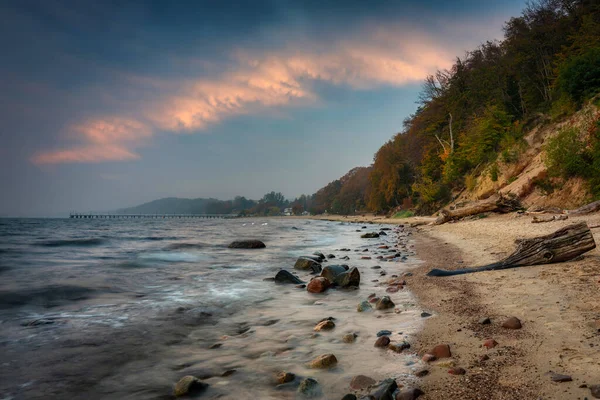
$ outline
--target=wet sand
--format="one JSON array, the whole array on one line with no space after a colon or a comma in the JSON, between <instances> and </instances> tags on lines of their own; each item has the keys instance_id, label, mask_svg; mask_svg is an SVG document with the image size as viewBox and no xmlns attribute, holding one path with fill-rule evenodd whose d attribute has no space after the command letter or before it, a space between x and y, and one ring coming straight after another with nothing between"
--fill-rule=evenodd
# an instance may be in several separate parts
<instances>
[{"instance_id":1,"label":"wet sand","mask_svg":"<svg viewBox=\"0 0 600 400\"><path fill-rule=\"evenodd\" d=\"M429 364L430 374L419 383L425 394L421 399L574 399L594 398L586 386L600 383L600 251L596 249L571 262L438 278L424 276L432 268L454 269L483 265L500 259L513 252L515 238L532 237L550 233L564 226L584 220L591 226L600 225L600 215L572 217L565 221L531 224L531 217L511 214L436 226L421 226L417 228L417 253L424 263L407 282L423 307L430 309L437 314L428 319L414 347L421 355L437 344L445 343L450 345L453 355L451 362L467 371L465 375L455 376L448 373L448 360ZM519 318L524 326L519 330L510 330L500 327L511 316ZM550 371L571 376L572 382L552 382ZM485 339L496 339L498 346L489 350L482 346ZM600 229L592 229L596 242L600 243ZM483 317L491 318L491 325L478 324ZM482 355L487 355L489 359L481 362Z\"/></svg>"}]
</instances>

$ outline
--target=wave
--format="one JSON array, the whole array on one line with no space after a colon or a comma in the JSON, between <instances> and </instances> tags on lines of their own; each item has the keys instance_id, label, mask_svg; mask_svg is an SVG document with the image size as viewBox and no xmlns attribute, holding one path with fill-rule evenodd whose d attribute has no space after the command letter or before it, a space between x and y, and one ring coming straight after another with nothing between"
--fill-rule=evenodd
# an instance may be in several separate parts
<instances>
[{"instance_id":1,"label":"wave","mask_svg":"<svg viewBox=\"0 0 600 400\"><path fill-rule=\"evenodd\" d=\"M197 262L202 260L206 260L210 259L210 257L197 254L193 254L184 252L155 252L149 253L141 254L137 257L143 260L149 260L167 262Z\"/></svg>"},{"instance_id":2,"label":"wave","mask_svg":"<svg viewBox=\"0 0 600 400\"><path fill-rule=\"evenodd\" d=\"M105 243L106 241L105 239L97 238L88 238L84 239L75 239L53 240L49 240L36 243L41 246L48 247L56 247L73 246L77 247L94 246L100 245Z\"/></svg>"},{"instance_id":3,"label":"wave","mask_svg":"<svg viewBox=\"0 0 600 400\"><path fill-rule=\"evenodd\" d=\"M57 306L68 302L84 300L90 298L96 291L95 289L86 287L70 285L51 285L44 287L19 291L6 291L0 292L0 309L3 309L28 305L36 305L48 308Z\"/></svg>"}]
</instances>

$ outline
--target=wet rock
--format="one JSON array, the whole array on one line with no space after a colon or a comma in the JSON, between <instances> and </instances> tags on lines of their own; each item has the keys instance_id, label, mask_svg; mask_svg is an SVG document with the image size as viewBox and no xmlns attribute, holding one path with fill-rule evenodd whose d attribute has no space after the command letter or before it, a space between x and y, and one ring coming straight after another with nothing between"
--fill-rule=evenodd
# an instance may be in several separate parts
<instances>
[{"instance_id":1,"label":"wet rock","mask_svg":"<svg viewBox=\"0 0 600 400\"><path fill-rule=\"evenodd\" d=\"M374 347L383 348L383 347L387 347L390 343L390 338L387 336L380 336L375 342Z\"/></svg>"},{"instance_id":2,"label":"wet rock","mask_svg":"<svg viewBox=\"0 0 600 400\"><path fill-rule=\"evenodd\" d=\"M441 344L436 346L427 353L432 355L437 359L444 358L448 358L452 356L451 351L449 345L445 344Z\"/></svg>"},{"instance_id":3,"label":"wet rock","mask_svg":"<svg viewBox=\"0 0 600 400\"><path fill-rule=\"evenodd\" d=\"M561 374L552 372L550 372L550 377L553 382L568 382L572 381L572 377L568 375Z\"/></svg>"},{"instance_id":4,"label":"wet rock","mask_svg":"<svg viewBox=\"0 0 600 400\"><path fill-rule=\"evenodd\" d=\"M483 317L477 322L482 325L487 325L491 324L491 319L488 317Z\"/></svg>"},{"instance_id":5,"label":"wet rock","mask_svg":"<svg viewBox=\"0 0 600 400\"><path fill-rule=\"evenodd\" d=\"M381 299L378 297L372 297L374 298L371 298L367 301L370 303L375 304Z\"/></svg>"},{"instance_id":6,"label":"wet rock","mask_svg":"<svg viewBox=\"0 0 600 400\"><path fill-rule=\"evenodd\" d=\"M318 331L331 330L335 328L335 324L333 321L329 320L324 320L326 321L322 321L315 326L314 331Z\"/></svg>"},{"instance_id":7,"label":"wet rock","mask_svg":"<svg viewBox=\"0 0 600 400\"><path fill-rule=\"evenodd\" d=\"M454 375L464 375L466 374L466 370L463 368L459 367L455 367L448 370L448 373Z\"/></svg>"},{"instance_id":8,"label":"wet rock","mask_svg":"<svg viewBox=\"0 0 600 400\"><path fill-rule=\"evenodd\" d=\"M274 279L277 283L301 284L305 283L293 274L286 270L280 270L276 275Z\"/></svg>"},{"instance_id":9,"label":"wet rock","mask_svg":"<svg viewBox=\"0 0 600 400\"><path fill-rule=\"evenodd\" d=\"M181 396L197 394L201 392L207 388L208 384L204 383L199 379L193 376L183 376L175 385L174 391L174 395L178 397Z\"/></svg>"},{"instance_id":10,"label":"wet rock","mask_svg":"<svg viewBox=\"0 0 600 400\"><path fill-rule=\"evenodd\" d=\"M336 283L336 278L340 275L346 272L346 269L341 265L329 265L324 267L321 273L321 276L327 278L330 282L335 283Z\"/></svg>"},{"instance_id":11,"label":"wet rock","mask_svg":"<svg viewBox=\"0 0 600 400\"><path fill-rule=\"evenodd\" d=\"M342 397L342 400L357 400L357 399L356 395L352 394L347 394Z\"/></svg>"},{"instance_id":12,"label":"wet rock","mask_svg":"<svg viewBox=\"0 0 600 400\"><path fill-rule=\"evenodd\" d=\"M376 387L372 388L369 394L373 400L393 400L393 394L398 387L396 382L394 379L388 378L378 383Z\"/></svg>"},{"instance_id":13,"label":"wet rock","mask_svg":"<svg viewBox=\"0 0 600 400\"><path fill-rule=\"evenodd\" d=\"M368 256L364 256L360 258L363 260L371 260L372 258Z\"/></svg>"},{"instance_id":14,"label":"wet rock","mask_svg":"<svg viewBox=\"0 0 600 400\"><path fill-rule=\"evenodd\" d=\"M489 349L496 347L498 344L498 342L493 339L488 339L484 341L483 346Z\"/></svg>"},{"instance_id":15,"label":"wet rock","mask_svg":"<svg viewBox=\"0 0 600 400\"><path fill-rule=\"evenodd\" d=\"M357 307L357 311L359 312L363 312L372 310L372 308L371 304L367 301L362 301Z\"/></svg>"},{"instance_id":16,"label":"wet rock","mask_svg":"<svg viewBox=\"0 0 600 400\"><path fill-rule=\"evenodd\" d=\"M326 291L331 285L330 281L327 279L323 277L317 277L313 279L308 283L307 287L307 291L311 293L322 293Z\"/></svg>"},{"instance_id":17,"label":"wet rock","mask_svg":"<svg viewBox=\"0 0 600 400\"><path fill-rule=\"evenodd\" d=\"M376 333L377 337L385 336L389 336L393 333L391 331L387 330L380 330L380 331Z\"/></svg>"},{"instance_id":18,"label":"wet rock","mask_svg":"<svg viewBox=\"0 0 600 400\"><path fill-rule=\"evenodd\" d=\"M283 371L276 375L276 380L279 384L283 384L291 382L295 380L295 374L288 372Z\"/></svg>"},{"instance_id":19,"label":"wet rock","mask_svg":"<svg viewBox=\"0 0 600 400\"><path fill-rule=\"evenodd\" d=\"M304 270L309 270L315 273L317 273L321 271L321 264L318 262L310 258L300 257L296 262L294 266L295 269Z\"/></svg>"},{"instance_id":20,"label":"wet rock","mask_svg":"<svg viewBox=\"0 0 600 400\"><path fill-rule=\"evenodd\" d=\"M348 333L350 334L346 334L342 337L342 341L346 343L354 343L356 339L357 335L358 334L352 333Z\"/></svg>"},{"instance_id":21,"label":"wet rock","mask_svg":"<svg viewBox=\"0 0 600 400\"><path fill-rule=\"evenodd\" d=\"M302 284L294 286L297 288L302 289L306 288L308 286L305 284Z\"/></svg>"},{"instance_id":22,"label":"wet rock","mask_svg":"<svg viewBox=\"0 0 600 400\"><path fill-rule=\"evenodd\" d=\"M382 245L377 248L379 249L385 249L385 250L389 249L389 246L385 245Z\"/></svg>"},{"instance_id":23,"label":"wet rock","mask_svg":"<svg viewBox=\"0 0 600 400\"><path fill-rule=\"evenodd\" d=\"M380 231L379 234L381 236L387 236L387 233L383 231Z\"/></svg>"},{"instance_id":24,"label":"wet rock","mask_svg":"<svg viewBox=\"0 0 600 400\"><path fill-rule=\"evenodd\" d=\"M265 248L266 246L262 241L258 240L239 240L233 242L229 244L228 248L233 249L256 249Z\"/></svg>"},{"instance_id":25,"label":"wet rock","mask_svg":"<svg viewBox=\"0 0 600 400\"><path fill-rule=\"evenodd\" d=\"M397 353L400 353L405 350L410 348L411 347L409 343L404 341L402 342L393 344L389 344L387 348Z\"/></svg>"},{"instance_id":26,"label":"wet rock","mask_svg":"<svg viewBox=\"0 0 600 400\"><path fill-rule=\"evenodd\" d=\"M412 388L414 389L409 389L403 390L396 394L395 400L417 400L420 396L424 395L424 392L417 388Z\"/></svg>"},{"instance_id":27,"label":"wet rock","mask_svg":"<svg viewBox=\"0 0 600 400\"><path fill-rule=\"evenodd\" d=\"M371 233L366 233L362 235L361 234L361 238L379 238L380 235L376 232L369 232Z\"/></svg>"},{"instance_id":28,"label":"wet rock","mask_svg":"<svg viewBox=\"0 0 600 400\"><path fill-rule=\"evenodd\" d=\"M372 267L370 268L372 269L381 269L381 266L377 265Z\"/></svg>"},{"instance_id":29,"label":"wet rock","mask_svg":"<svg viewBox=\"0 0 600 400\"><path fill-rule=\"evenodd\" d=\"M600 384L596 384L598 385L590 385L589 388L593 397L596 398L600 399Z\"/></svg>"},{"instance_id":30,"label":"wet rock","mask_svg":"<svg viewBox=\"0 0 600 400\"><path fill-rule=\"evenodd\" d=\"M395 307L395 305L391 299L387 296L383 296L376 304L376 309L379 310L383 310L393 308Z\"/></svg>"},{"instance_id":31,"label":"wet rock","mask_svg":"<svg viewBox=\"0 0 600 400\"><path fill-rule=\"evenodd\" d=\"M433 315L427 312L422 312L421 314L421 318L427 318Z\"/></svg>"},{"instance_id":32,"label":"wet rock","mask_svg":"<svg viewBox=\"0 0 600 400\"><path fill-rule=\"evenodd\" d=\"M337 257L333 254L328 254L327 257L328 259L332 259Z\"/></svg>"},{"instance_id":33,"label":"wet rock","mask_svg":"<svg viewBox=\"0 0 600 400\"><path fill-rule=\"evenodd\" d=\"M359 270L355 267L354 267L338 275L335 280L335 283L339 286L344 288L352 286L358 287L360 284L360 274Z\"/></svg>"},{"instance_id":34,"label":"wet rock","mask_svg":"<svg viewBox=\"0 0 600 400\"><path fill-rule=\"evenodd\" d=\"M305 378L300 384L297 390L298 394L305 398L312 398L321 397L322 393L320 386L318 383L318 381L312 378Z\"/></svg>"},{"instance_id":35,"label":"wet rock","mask_svg":"<svg viewBox=\"0 0 600 400\"><path fill-rule=\"evenodd\" d=\"M313 255L317 256L319 259L324 260L326 258L324 254L320 252L314 252Z\"/></svg>"},{"instance_id":36,"label":"wet rock","mask_svg":"<svg viewBox=\"0 0 600 400\"><path fill-rule=\"evenodd\" d=\"M317 357L310 362L309 366L310 368L319 369L324 369L331 368L337 365L337 358L332 354L324 354Z\"/></svg>"},{"instance_id":37,"label":"wet rock","mask_svg":"<svg viewBox=\"0 0 600 400\"><path fill-rule=\"evenodd\" d=\"M514 329L521 329L522 325L521 322L518 318L515 317L511 317L505 321L502 325L503 328L516 330Z\"/></svg>"},{"instance_id":38,"label":"wet rock","mask_svg":"<svg viewBox=\"0 0 600 400\"><path fill-rule=\"evenodd\" d=\"M367 376L363 375L358 375L353 377L350 383L350 388L354 390L361 390L367 388L372 385L376 383L377 381Z\"/></svg>"},{"instance_id":39,"label":"wet rock","mask_svg":"<svg viewBox=\"0 0 600 400\"><path fill-rule=\"evenodd\" d=\"M350 260L349 256L345 256L340 259L342 260Z\"/></svg>"}]
</instances>

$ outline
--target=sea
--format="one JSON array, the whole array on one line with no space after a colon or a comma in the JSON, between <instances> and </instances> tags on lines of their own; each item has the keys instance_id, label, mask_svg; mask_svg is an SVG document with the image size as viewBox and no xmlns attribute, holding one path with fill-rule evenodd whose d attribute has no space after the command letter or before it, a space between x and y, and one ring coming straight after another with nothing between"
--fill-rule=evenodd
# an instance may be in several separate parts
<instances>
[{"instance_id":1,"label":"sea","mask_svg":"<svg viewBox=\"0 0 600 400\"><path fill-rule=\"evenodd\" d=\"M301 399L297 385L308 376L318 381L321 399L338 399L353 391L349 385L353 376L366 375L376 380L392 377L409 381L420 360L409 350L399 353L373 347L379 330L390 330L392 342L411 341L422 326L421 311L408 288L389 295L397 307L386 311L357 312L357 305L371 295L386 296L384 280L407 273L419 264L409 230L399 226L281 218L197 219L0 219L0 400L37 399L173 399L173 385L184 376L193 375L209 385L198 397L204 399ZM330 289L324 294L313 294L295 285L276 284L270 279L281 269L289 270L308 283L311 274L293 269L296 258L318 252L333 256L322 265L345 264L359 269L362 281L358 290ZM307 366L314 357L334 353L339 363L332 369L318 371ZM264 249L228 249L229 242L241 239L260 239L267 245ZM313 331L320 319L332 317L337 327L324 333ZM296 375L295 381L279 386L274 377L282 370ZM374 239L361 239L361 233L386 231L387 235ZM355 343L343 342L343 334L356 333Z\"/></svg>"}]
</instances>

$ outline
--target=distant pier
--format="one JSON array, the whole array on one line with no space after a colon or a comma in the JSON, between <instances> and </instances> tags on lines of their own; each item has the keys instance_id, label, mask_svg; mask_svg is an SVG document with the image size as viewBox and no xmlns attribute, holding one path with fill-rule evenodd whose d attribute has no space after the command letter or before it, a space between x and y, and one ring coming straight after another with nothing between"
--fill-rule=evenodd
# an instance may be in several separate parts
<instances>
[{"instance_id":1,"label":"distant pier","mask_svg":"<svg viewBox=\"0 0 600 400\"><path fill-rule=\"evenodd\" d=\"M86 213L70 213L70 218L73 219L146 219L170 219L177 218L181 219L188 218L215 219L224 219L237 218L240 216L236 214L108 214Z\"/></svg>"}]
</instances>

